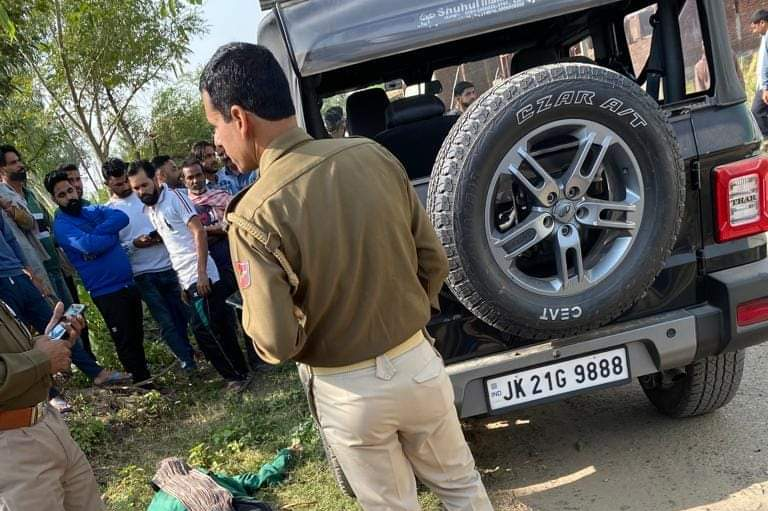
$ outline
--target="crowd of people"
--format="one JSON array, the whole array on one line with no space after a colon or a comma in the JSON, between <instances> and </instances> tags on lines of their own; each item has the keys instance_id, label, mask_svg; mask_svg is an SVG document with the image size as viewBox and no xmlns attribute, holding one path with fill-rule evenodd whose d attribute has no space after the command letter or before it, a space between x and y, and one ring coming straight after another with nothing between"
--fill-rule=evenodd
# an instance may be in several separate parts
<instances>
[{"instance_id":1,"label":"crowd of people","mask_svg":"<svg viewBox=\"0 0 768 511\"><path fill-rule=\"evenodd\" d=\"M57 208L52 214L46 209L46 200L30 185L21 153L12 145L0 145L0 232L0 297L28 328L43 334L58 301L66 307L81 301L75 278L79 278L103 317L123 370L105 369L94 355L87 326L72 346L72 363L97 385L129 383L148 388L155 386L145 357L143 303L160 328L161 337L185 372L193 375L198 369L196 358L201 352L233 390L242 389L250 371L262 364L251 342L245 342L245 354L240 344L234 309L224 302L238 289L223 225L224 210L233 196L255 181L259 171L240 171L220 146L200 140L180 166L168 155L127 163L115 157L103 163L102 174L111 198L105 205L92 204L83 197L83 182L76 164L65 164L45 175L44 186ZM50 389L49 400L61 413L71 408L55 388ZM188 337L190 326L200 352L194 348Z\"/></svg>"}]
</instances>

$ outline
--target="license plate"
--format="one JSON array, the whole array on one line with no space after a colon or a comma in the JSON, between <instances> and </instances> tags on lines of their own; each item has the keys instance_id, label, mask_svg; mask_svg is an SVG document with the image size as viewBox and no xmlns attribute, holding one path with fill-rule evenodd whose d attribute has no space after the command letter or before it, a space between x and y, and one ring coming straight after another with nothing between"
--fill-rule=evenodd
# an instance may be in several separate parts
<instances>
[{"instance_id":1,"label":"license plate","mask_svg":"<svg viewBox=\"0 0 768 511\"><path fill-rule=\"evenodd\" d=\"M486 380L486 387L490 409L493 411L544 400L558 396L577 393L585 389L619 384L630 380L630 375L625 347L589 355L490 378Z\"/></svg>"}]
</instances>

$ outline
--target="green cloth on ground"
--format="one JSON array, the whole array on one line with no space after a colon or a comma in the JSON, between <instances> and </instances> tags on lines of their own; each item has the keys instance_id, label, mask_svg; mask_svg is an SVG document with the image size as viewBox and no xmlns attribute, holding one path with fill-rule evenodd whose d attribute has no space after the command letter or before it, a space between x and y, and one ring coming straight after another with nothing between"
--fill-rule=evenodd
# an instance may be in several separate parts
<instances>
[{"instance_id":1,"label":"green cloth on ground","mask_svg":"<svg viewBox=\"0 0 768 511\"><path fill-rule=\"evenodd\" d=\"M232 496L242 502L257 501L249 496L264 485L276 484L282 480L293 455L291 449L282 449L272 461L263 465L257 473L248 473L235 476L212 472L205 469L197 468L195 469L212 478L216 483L230 492ZM162 490L158 490L146 511L187 511L183 504L177 499Z\"/></svg>"}]
</instances>

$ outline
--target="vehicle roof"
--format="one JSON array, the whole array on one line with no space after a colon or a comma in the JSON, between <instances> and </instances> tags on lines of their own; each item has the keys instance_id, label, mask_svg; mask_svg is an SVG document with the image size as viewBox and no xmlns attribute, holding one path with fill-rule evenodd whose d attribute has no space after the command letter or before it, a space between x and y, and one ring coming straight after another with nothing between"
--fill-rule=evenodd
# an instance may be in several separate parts
<instances>
[{"instance_id":1,"label":"vehicle roof","mask_svg":"<svg viewBox=\"0 0 768 511\"><path fill-rule=\"evenodd\" d=\"M330 71L341 73L355 65L496 31L615 3L619 0L333 0L261 0L263 10L271 9L263 18L258 30L258 41L274 53L290 78L293 92L298 92L299 80ZM704 6L710 44L712 75L715 79L713 102L722 106L745 101L745 93L737 77L728 36L725 8L722 0L698 0Z\"/></svg>"},{"instance_id":2,"label":"vehicle roof","mask_svg":"<svg viewBox=\"0 0 768 511\"><path fill-rule=\"evenodd\" d=\"M420 0L290 0L276 3L276 8L267 17L278 15L287 34L298 74L305 77L429 46L437 45L463 38L563 15L616 2L615 0ZM262 8L275 2L264 0Z\"/></svg>"}]
</instances>

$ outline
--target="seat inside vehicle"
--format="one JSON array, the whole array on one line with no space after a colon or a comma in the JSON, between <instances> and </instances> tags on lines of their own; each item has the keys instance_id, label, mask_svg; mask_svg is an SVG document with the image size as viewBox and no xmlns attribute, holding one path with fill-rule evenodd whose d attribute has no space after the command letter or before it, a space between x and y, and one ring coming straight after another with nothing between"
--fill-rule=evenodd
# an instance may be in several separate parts
<instances>
[{"instance_id":1,"label":"seat inside vehicle","mask_svg":"<svg viewBox=\"0 0 768 511\"><path fill-rule=\"evenodd\" d=\"M401 99L390 104L385 113L387 129L376 136L375 140L384 146L398 158L404 166L410 179L429 177L437 155L443 142L451 128L458 118L458 115L445 115L445 106L438 97L431 95L420 95Z\"/></svg>"},{"instance_id":2,"label":"seat inside vehicle","mask_svg":"<svg viewBox=\"0 0 768 511\"><path fill-rule=\"evenodd\" d=\"M380 88L372 88L353 93L346 99L347 125L347 130L350 136L359 136L373 138L377 134L385 130L385 111L390 103L385 91Z\"/></svg>"}]
</instances>

